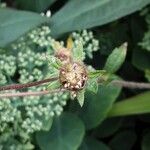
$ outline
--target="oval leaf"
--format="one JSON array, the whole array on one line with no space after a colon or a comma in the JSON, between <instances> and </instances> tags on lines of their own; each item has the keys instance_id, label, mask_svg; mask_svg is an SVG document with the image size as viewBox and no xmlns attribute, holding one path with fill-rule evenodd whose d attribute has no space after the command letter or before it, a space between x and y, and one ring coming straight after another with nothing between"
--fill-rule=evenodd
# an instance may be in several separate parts
<instances>
[{"instance_id":1,"label":"oval leaf","mask_svg":"<svg viewBox=\"0 0 150 150\"><path fill-rule=\"evenodd\" d=\"M96 127L98 125L106 118L107 114L111 108L114 101L115 101L119 94L121 89L120 87L115 87L111 85L107 86L99 86L99 90L98 90L97 94L90 93L86 93L85 96L85 103L82 108L79 115L81 115L80 116L84 122L87 129L90 129Z\"/></svg>"},{"instance_id":2,"label":"oval leaf","mask_svg":"<svg viewBox=\"0 0 150 150\"><path fill-rule=\"evenodd\" d=\"M48 21L49 19L38 14L25 11L19 11L7 8L0 8L0 47L4 47L8 44L12 42L28 31L41 24Z\"/></svg>"},{"instance_id":3,"label":"oval leaf","mask_svg":"<svg viewBox=\"0 0 150 150\"><path fill-rule=\"evenodd\" d=\"M109 147L106 147L108 146L103 143L97 140L90 137L86 137L83 142L80 148L78 149L81 150L110 150Z\"/></svg>"},{"instance_id":4,"label":"oval leaf","mask_svg":"<svg viewBox=\"0 0 150 150\"><path fill-rule=\"evenodd\" d=\"M79 146L80 145L84 135L84 126L80 119L76 116L72 114L68 113L63 113L63 114L54 120L51 130L48 132L41 132L37 133L36 137L38 144L41 149L42 150L48 150L52 149L59 150L76 150Z\"/></svg>"}]
</instances>

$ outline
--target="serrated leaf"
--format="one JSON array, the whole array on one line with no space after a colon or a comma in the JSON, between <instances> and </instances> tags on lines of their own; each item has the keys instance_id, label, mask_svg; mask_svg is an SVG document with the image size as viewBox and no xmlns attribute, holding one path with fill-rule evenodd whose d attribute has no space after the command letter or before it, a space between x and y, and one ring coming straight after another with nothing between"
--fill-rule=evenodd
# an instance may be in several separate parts
<instances>
[{"instance_id":1,"label":"serrated leaf","mask_svg":"<svg viewBox=\"0 0 150 150\"><path fill-rule=\"evenodd\" d=\"M141 9L145 6L150 3L150 0L136 0L136 3L135 0L119 0L121 1L115 0L85 0L87 1L79 0L70 0L72 1L68 1L64 7L62 7L62 9L52 16L50 26L51 26L52 34L53 36L57 36L57 37L62 34L65 33L75 30L79 30L93 27L106 24L122 17L132 13Z\"/></svg>"},{"instance_id":2,"label":"serrated leaf","mask_svg":"<svg viewBox=\"0 0 150 150\"><path fill-rule=\"evenodd\" d=\"M77 46L73 46L75 47L71 50L73 50L73 60L78 62L79 61L83 61L85 57L85 54L83 50L83 46L81 42L79 42Z\"/></svg>"},{"instance_id":3,"label":"serrated leaf","mask_svg":"<svg viewBox=\"0 0 150 150\"><path fill-rule=\"evenodd\" d=\"M49 19L38 14L30 12L24 11L20 11L7 8L0 8L0 47L4 47L8 44L9 44L19 38L19 37L35 27L41 24L49 21Z\"/></svg>"},{"instance_id":4,"label":"serrated leaf","mask_svg":"<svg viewBox=\"0 0 150 150\"><path fill-rule=\"evenodd\" d=\"M85 89L80 90L77 94L77 99L81 107L82 107L84 103L84 99Z\"/></svg>"},{"instance_id":5,"label":"serrated leaf","mask_svg":"<svg viewBox=\"0 0 150 150\"><path fill-rule=\"evenodd\" d=\"M95 78L91 79L88 79L87 85L87 89L90 91L91 91L96 94L98 90L98 83L96 78L94 79Z\"/></svg>"},{"instance_id":6,"label":"serrated leaf","mask_svg":"<svg viewBox=\"0 0 150 150\"><path fill-rule=\"evenodd\" d=\"M62 115L56 118L55 119L52 126L51 130L47 132L38 132L36 135L37 142L41 150L49 150L53 149L58 150L77 150L80 145L84 136L84 132L85 132L84 126L82 122L76 115L69 113L63 113Z\"/></svg>"},{"instance_id":7,"label":"serrated leaf","mask_svg":"<svg viewBox=\"0 0 150 150\"><path fill-rule=\"evenodd\" d=\"M53 81L48 84L47 89L50 90L56 89L60 88L61 85L59 80L55 80L57 81Z\"/></svg>"},{"instance_id":8,"label":"serrated leaf","mask_svg":"<svg viewBox=\"0 0 150 150\"><path fill-rule=\"evenodd\" d=\"M146 92L135 96L121 101L116 103L117 104L114 104L108 115L110 117L118 116L131 115L139 114L150 113L150 92Z\"/></svg>"},{"instance_id":9,"label":"serrated leaf","mask_svg":"<svg viewBox=\"0 0 150 150\"><path fill-rule=\"evenodd\" d=\"M120 68L124 61L126 56L127 48L127 43L124 43L124 44L119 47L120 48L115 48L112 52L107 59L106 63L104 67L105 70L111 73L114 73L115 72Z\"/></svg>"}]
</instances>

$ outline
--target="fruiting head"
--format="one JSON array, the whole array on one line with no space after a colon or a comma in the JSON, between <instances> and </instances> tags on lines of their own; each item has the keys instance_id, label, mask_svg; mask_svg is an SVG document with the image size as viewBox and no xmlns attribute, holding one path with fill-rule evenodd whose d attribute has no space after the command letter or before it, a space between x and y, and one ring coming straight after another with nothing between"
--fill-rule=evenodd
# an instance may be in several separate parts
<instances>
[{"instance_id":1,"label":"fruiting head","mask_svg":"<svg viewBox=\"0 0 150 150\"><path fill-rule=\"evenodd\" d=\"M86 69L84 65L77 62L69 62L71 63L64 64L60 70L60 72L59 76L60 82L66 90L67 89L73 91L77 91L83 89L86 83L87 79L87 73Z\"/></svg>"}]
</instances>

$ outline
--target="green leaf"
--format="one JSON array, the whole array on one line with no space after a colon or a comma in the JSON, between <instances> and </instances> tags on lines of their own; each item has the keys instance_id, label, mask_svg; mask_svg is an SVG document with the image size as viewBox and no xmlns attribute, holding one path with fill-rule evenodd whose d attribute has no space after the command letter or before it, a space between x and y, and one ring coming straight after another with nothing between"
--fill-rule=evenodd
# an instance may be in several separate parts
<instances>
[{"instance_id":1,"label":"green leaf","mask_svg":"<svg viewBox=\"0 0 150 150\"><path fill-rule=\"evenodd\" d=\"M106 74L107 74L106 70L94 70L96 71L91 71L88 73L88 77L91 78L97 78L105 75Z\"/></svg>"},{"instance_id":2,"label":"green leaf","mask_svg":"<svg viewBox=\"0 0 150 150\"><path fill-rule=\"evenodd\" d=\"M111 136L119 130L122 124L122 119L118 118L110 118L106 119L104 122L103 121L101 125L97 127L94 131L94 135L97 137L101 138L105 138Z\"/></svg>"},{"instance_id":3,"label":"green leaf","mask_svg":"<svg viewBox=\"0 0 150 150\"><path fill-rule=\"evenodd\" d=\"M144 135L142 142L142 150L150 150L150 131Z\"/></svg>"},{"instance_id":4,"label":"green leaf","mask_svg":"<svg viewBox=\"0 0 150 150\"><path fill-rule=\"evenodd\" d=\"M150 69L146 69L148 70L145 70L145 77L150 83Z\"/></svg>"},{"instance_id":5,"label":"green leaf","mask_svg":"<svg viewBox=\"0 0 150 150\"><path fill-rule=\"evenodd\" d=\"M82 107L84 103L84 99L85 89L80 90L77 94L77 99L81 107Z\"/></svg>"},{"instance_id":6,"label":"green leaf","mask_svg":"<svg viewBox=\"0 0 150 150\"><path fill-rule=\"evenodd\" d=\"M146 69L150 69L150 60L149 62L150 58L150 52L141 50L141 49L136 48L135 50L134 48L132 59L132 64L137 68L140 70L145 71Z\"/></svg>"},{"instance_id":7,"label":"green leaf","mask_svg":"<svg viewBox=\"0 0 150 150\"><path fill-rule=\"evenodd\" d=\"M79 146L80 145L84 135L84 126L81 120L76 116L70 113L63 113L63 114L55 119L52 126L51 130L48 132L38 132L36 136L37 142L41 150L48 150L52 149L59 150L76 150Z\"/></svg>"},{"instance_id":8,"label":"green leaf","mask_svg":"<svg viewBox=\"0 0 150 150\"><path fill-rule=\"evenodd\" d=\"M135 142L137 137L136 138L136 134L132 131L127 130L122 132L121 132L116 135L109 143L109 147L110 145L111 149L116 150L132 150L132 148Z\"/></svg>"},{"instance_id":9,"label":"green leaf","mask_svg":"<svg viewBox=\"0 0 150 150\"><path fill-rule=\"evenodd\" d=\"M52 4L56 1L58 0L16 0L16 2L19 7L20 8L26 10L35 11L40 13L44 11Z\"/></svg>"},{"instance_id":10,"label":"green leaf","mask_svg":"<svg viewBox=\"0 0 150 150\"><path fill-rule=\"evenodd\" d=\"M96 78L92 78L94 79L88 79L87 84L86 86L89 91L91 91L96 94L98 90L98 83Z\"/></svg>"},{"instance_id":11,"label":"green leaf","mask_svg":"<svg viewBox=\"0 0 150 150\"><path fill-rule=\"evenodd\" d=\"M30 30L39 25L48 21L49 19L45 18L47 17L42 17L42 16L38 14L25 11L20 11L7 8L0 8L0 47L4 47L8 44L12 42Z\"/></svg>"},{"instance_id":12,"label":"green leaf","mask_svg":"<svg viewBox=\"0 0 150 150\"><path fill-rule=\"evenodd\" d=\"M83 50L83 46L82 43L79 42L77 46L73 48L73 57L74 61L83 61L85 57L85 54Z\"/></svg>"},{"instance_id":13,"label":"green leaf","mask_svg":"<svg viewBox=\"0 0 150 150\"><path fill-rule=\"evenodd\" d=\"M80 148L78 149L81 150L110 150L109 147L102 142L97 140L90 137L86 137L83 142Z\"/></svg>"},{"instance_id":14,"label":"green leaf","mask_svg":"<svg viewBox=\"0 0 150 150\"><path fill-rule=\"evenodd\" d=\"M120 48L115 48L112 52L107 59L104 69L111 73L114 73L115 72L120 68L124 61L126 56L127 47L127 43L124 43L124 44L119 47Z\"/></svg>"},{"instance_id":15,"label":"green leaf","mask_svg":"<svg viewBox=\"0 0 150 150\"><path fill-rule=\"evenodd\" d=\"M114 104L108 115L110 117L117 116L132 115L139 114L150 113L150 92L146 92L135 96L121 101L122 102L116 102L118 103Z\"/></svg>"},{"instance_id":16,"label":"green leaf","mask_svg":"<svg viewBox=\"0 0 150 150\"><path fill-rule=\"evenodd\" d=\"M48 84L47 89L50 90L56 89L60 88L61 85L59 80L55 80L57 81L53 81Z\"/></svg>"},{"instance_id":17,"label":"green leaf","mask_svg":"<svg viewBox=\"0 0 150 150\"><path fill-rule=\"evenodd\" d=\"M80 111L79 117L80 116L84 122L87 129L90 129L95 127L101 123L107 116L107 114L110 110L112 106L112 105L118 96L121 90L121 88L119 87L114 87L114 86L110 84L111 85L103 86L99 86L98 93L96 94L91 93L87 92L85 95L85 103L83 107Z\"/></svg>"},{"instance_id":18,"label":"green leaf","mask_svg":"<svg viewBox=\"0 0 150 150\"><path fill-rule=\"evenodd\" d=\"M115 20L139 10L145 6L150 3L150 0L136 0L136 3L135 0L119 0L121 1L115 0L87 0L83 2L83 0L71 0L59 11L51 18L51 24L50 24L52 31L52 35L57 36L61 35L61 34L75 30L79 30L93 27L106 24Z\"/></svg>"}]
</instances>

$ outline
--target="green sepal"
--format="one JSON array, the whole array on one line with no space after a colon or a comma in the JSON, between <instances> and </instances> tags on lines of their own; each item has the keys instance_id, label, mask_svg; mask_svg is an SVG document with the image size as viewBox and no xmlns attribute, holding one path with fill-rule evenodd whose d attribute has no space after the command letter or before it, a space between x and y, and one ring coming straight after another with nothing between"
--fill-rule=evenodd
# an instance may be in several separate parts
<instances>
[{"instance_id":1,"label":"green sepal","mask_svg":"<svg viewBox=\"0 0 150 150\"><path fill-rule=\"evenodd\" d=\"M77 92L77 99L81 107L82 107L84 103L84 99L85 89L83 89Z\"/></svg>"},{"instance_id":2,"label":"green sepal","mask_svg":"<svg viewBox=\"0 0 150 150\"><path fill-rule=\"evenodd\" d=\"M62 64L62 62L57 58L53 56L51 56L47 59L48 61L48 63L50 67L53 67L58 70L61 68Z\"/></svg>"},{"instance_id":3,"label":"green sepal","mask_svg":"<svg viewBox=\"0 0 150 150\"><path fill-rule=\"evenodd\" d=\"M98 90L98 83L97 78L92 78L94 79L89 79L87 82L87 87L86 85L87 90L88 90L96 94Z\"/></svg>"},{"instance_id":4,"label":"green sepal","mask_svg":"<svg viewBox=\"0 0 150 150\"><path fill-rule=\"evenodd\" d=\"M60 88L61 85L59 80L55 80L55 81L50 82L47 87L48 90L51 90Z\"/></svg>"},{"instance_id":5,"label":"green sepal","mask_svg":"<svg viewBox=\"0 0 150 150\"><path fill-rule=\"evenodd\" d=\"M77 46L74 46L73 51L73 60L78 62L79 60L80 62L83 61L85 58L85 54L83 50L83 45L80 41Z\"/></svg>"},{"instance_id":6,"label":"green sepal","mask_svg":"<svg viewBox=\"0 0 150 150\"><path fill-rule=\"evenodd\" d=\"M97 78L105 75L106 74L107 74L106 70L94 70L96 71L92 71L88 72L88 77L91 78Z\"/></svg>"}]
</instances>

